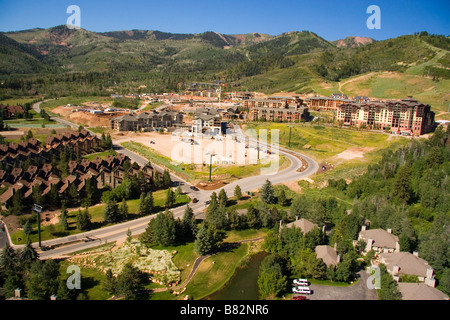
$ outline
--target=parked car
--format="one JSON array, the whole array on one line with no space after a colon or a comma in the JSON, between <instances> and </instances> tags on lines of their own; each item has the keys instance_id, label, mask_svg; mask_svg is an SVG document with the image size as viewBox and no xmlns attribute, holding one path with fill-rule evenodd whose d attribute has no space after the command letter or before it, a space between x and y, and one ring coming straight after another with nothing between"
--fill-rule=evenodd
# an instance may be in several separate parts
<instances>
[{"instance_id":1,"label":"parked car","mask_svg":"<svg viewBox=\"0 0 450 320\"><path fill-rule=\"evenodd\" d=\"M309 288L310 287L297 286L299 287L293 287L292 289L293 293L302 294L311 294L311 292Z\"/></svg>"},{"instance_id":2,"label":"parked car","mask_svg":"<svg viewBox=\"0 0 450 320\"><path fill-rule=\"evenodd\" d=\"M199 191L199 189L197 187L193 186L190 187L190 188L195 191Z\"/></svg>"},{"instance_id":3,"label":"parked car","mask_svg":"<svg viewBox=\"0 0 450 320\"><path fill-rule=\"evenodd\" d=\"M293 282L294 285L301 286L306 286L310 283L306 280L308 279L294 279Z\"/></svg>"},{"instance_id":4,"label":"parked car","mask_svg":"<svg viewBox=\"0 0 450 320\"><path fill-rule=\"evenodd\" d=\"M195 197L192 201L193 203L197 203L198 201L197 197L196 199Z\"/></svg>"},{"instance_id":5,"label":"parked car","mask_svg":"<svg viewBox=\"0 0 450 320\"><path fill-rule=\"evenodd\" d=\"M308 299L304 296L295 296L294 295L293 300L310 300Z\"/></svg>"}]
</instances>

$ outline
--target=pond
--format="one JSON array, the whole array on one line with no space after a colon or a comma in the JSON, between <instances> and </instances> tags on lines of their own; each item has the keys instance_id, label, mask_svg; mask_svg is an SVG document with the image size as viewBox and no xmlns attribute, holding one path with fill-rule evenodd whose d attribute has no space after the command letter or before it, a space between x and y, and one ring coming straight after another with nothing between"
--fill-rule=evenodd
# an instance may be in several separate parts
<instances>
[{"instance_id":1,"label":"pond","mask_svg":"<svg viewBox=\"0 0 450 320\"><path fill-rule=\"evenodd\" d=\"M259 292L257 282L259 270L262 261L267 254L266 252L261 252L251 256L249 260L245 266L237 269L230 281L220 290L204 298L204 300L259 300Z\"/></svg>"}]
</instances>

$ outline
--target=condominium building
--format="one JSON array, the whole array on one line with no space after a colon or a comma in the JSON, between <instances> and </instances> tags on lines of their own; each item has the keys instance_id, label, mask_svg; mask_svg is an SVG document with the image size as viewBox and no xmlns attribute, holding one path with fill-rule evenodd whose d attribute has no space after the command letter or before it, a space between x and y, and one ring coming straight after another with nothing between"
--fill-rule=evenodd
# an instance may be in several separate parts
<instances>
[{"instance_id":1,"label":"condominium building","mask_svg":"<svg viewBox=\"0 0 450 320\"><path fill-rule=\"evenodd\" d=\"M137 114L129 114L119 117L111 119L111 129L114 129L118 131L139 131L147 129L160 129L171 128L177 125L182 124L183 117L182 113L171 111L162 111L160 112L153 111L149 112L145 112Z\"/></svg>"},{"instance_id":2,"label":"condominium building","mask_svg":"<svg viewBox=\"0 0 450 320\"><path fill-rule=\"evenodd\" d=\"M336 121L346 126L353 126L371 129L381 129L391 132L389 133L408 136L413 135L418 136L430 132L434 129L434 112L430 111L430 106L419 102L411 98L407 98L399 101L394 100L386 101L369 101L361 103L351 102L345 103L338 106L336 112Z\"/></svg>"}]
</instances>

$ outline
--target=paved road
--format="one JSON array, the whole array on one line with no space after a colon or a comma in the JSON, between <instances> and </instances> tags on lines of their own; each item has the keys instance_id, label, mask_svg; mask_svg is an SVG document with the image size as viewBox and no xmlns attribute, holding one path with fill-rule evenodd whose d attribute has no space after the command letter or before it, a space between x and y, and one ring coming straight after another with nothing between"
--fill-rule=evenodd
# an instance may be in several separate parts
<instances>
[{"instance_id":1,"label":"paved road","mask_svg":"<svg viewBox=\"0 0 450 320\"><path fill-rule=\"evenodd\" d=\"M40 252L40 258L49 258L61 256L72 252L97 246L102 243L114 241L125 238L128 230L134 235L144 232L149 222L155 215L145 217L84 233L41 242L43 246L55 246L55 249ZM274 184L287 181L298 180L313 174L318 171L318 164L312 159L307 157L283 148L279 148L279 153L288 158L291 162L289 167L276 174L255 176L238 180L223 187L229 197L233 195L235 186L239 185L243 192L250 191L260 188L268 178ZM209 191L200 190L196 191L192 190L190 184L177 176L170 174L174 185L180 185L183 192L187 194L192 198L198 198L198 203L189 203L197 218L201 216L205 208L204 201L209 200L212 192L218 193L220 189ZM123 153L142 166L149 162L147 159L119 145L114 144L113 148L118 152ZM186 205L172 209L175 218L182 217ZM67 125L78 129L78 125L66 120L55 117L51 119ZM302 172L296 171L303 165L299 157L305 159L308 164L308 168ZM242 139L246 138L238 126L234 126L237 134ZM34 104L33 108L38 112L40 103ZM163 170L158 165L151 164L158 169ZM14 248L22 248L20 244ZM249 141L256 143L253 139ZM34 246L38 246L35 242Z\"/></svg>"}]
</instances>

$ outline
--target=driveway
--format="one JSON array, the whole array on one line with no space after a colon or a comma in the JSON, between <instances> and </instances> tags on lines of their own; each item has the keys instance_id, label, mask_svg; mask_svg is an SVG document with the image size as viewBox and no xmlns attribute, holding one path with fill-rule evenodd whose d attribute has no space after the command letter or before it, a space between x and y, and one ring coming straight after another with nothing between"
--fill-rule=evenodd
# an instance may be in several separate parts
<instances>
[{"instance_id":1,"label":"driveway","mask_svg":"<svg viewBox=\"0 0 450 320\"><path fill-rule=\"evenodd\" d=\"M366 284L368 279L369 275L364 269L358 273L360 277L357 283L353 285L347 287L343 287L320 285L311 285L309 286L313 293L314 294L309 295L307 299L314 300L378 300L377 294L375 289L369 289Z\"/></svg>"}]
</instances>

